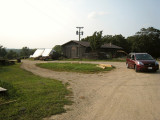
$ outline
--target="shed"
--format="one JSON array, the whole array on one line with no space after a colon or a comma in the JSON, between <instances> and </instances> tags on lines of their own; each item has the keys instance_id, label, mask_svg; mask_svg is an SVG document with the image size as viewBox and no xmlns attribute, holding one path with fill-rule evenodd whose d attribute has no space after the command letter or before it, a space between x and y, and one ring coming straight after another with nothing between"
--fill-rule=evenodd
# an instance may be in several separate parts
<instances>
[{"instance_id":1,"label":"shed","mask_svg":"<svg viewBox=\"0 0 160 120\"><path fill-rule=\"evenodd\" d=\"M62 47L63 55L67 57L68 58L90 58L88 59L93 58L98 58L99 56L93 53L91 48L90 46L90 42L82 41L78 41L72 40L62 45ZM99 48L99 53L107 56L107 54L111 54L113 57L114 55L115 54L117 50L122 50L123 48L112 44L110 43L108 44L106 44L102 45L100 49Z\"/></svg>"}]
</instances>

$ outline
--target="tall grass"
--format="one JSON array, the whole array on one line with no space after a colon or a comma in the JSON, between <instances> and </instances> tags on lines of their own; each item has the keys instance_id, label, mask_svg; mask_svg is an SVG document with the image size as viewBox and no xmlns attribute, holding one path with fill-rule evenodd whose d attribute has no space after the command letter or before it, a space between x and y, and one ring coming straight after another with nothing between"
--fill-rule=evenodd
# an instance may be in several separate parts
<instances>
[{"instance_id":1,"label":"tall grass","mask_svg":"<svg viewBox=\"0 0 160 120\"><path fill-rule=\"evenodd\" d=\"M36 76L31 73L24 70L20 68L20 65L14 65L12 66L1 66L0 71L0 86L5 88L8 89L6 93L0 95L0 120L38 120L52 115L57 114L64 112L65 112L64 105L68 105L72 103L70 100L66 99L65 95L69 95L72 93L68 90L67 90L65 85L64 85L59 81L51 79L39 77L40 76ZM13 100L17 100L15 102L8 104L4 104L6 103Z\"/></svg>"}]
</instances>

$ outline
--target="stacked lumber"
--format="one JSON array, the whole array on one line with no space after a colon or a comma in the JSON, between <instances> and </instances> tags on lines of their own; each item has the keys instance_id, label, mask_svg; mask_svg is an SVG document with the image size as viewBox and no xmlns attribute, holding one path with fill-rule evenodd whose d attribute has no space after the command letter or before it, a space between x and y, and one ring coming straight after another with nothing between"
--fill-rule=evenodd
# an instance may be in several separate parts
<instances>
[{"instance_id":1,"label":"stacked lumber","mask_svg":"<svg viewBox=\"0 0 160 120\"><path fill-rule=\"evenodd\" d=\"M111 67L112 69L113 66L109 64L100 64L96 66L99 67L103 69L108 68L106 67Z\"/></svg>"}]
</instances>

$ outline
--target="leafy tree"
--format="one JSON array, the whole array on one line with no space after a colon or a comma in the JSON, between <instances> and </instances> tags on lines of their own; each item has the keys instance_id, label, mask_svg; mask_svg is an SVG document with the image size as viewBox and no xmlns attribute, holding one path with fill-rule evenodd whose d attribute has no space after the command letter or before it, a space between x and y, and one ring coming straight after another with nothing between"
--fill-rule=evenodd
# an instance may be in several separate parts
<instances>
[{"instance_id":1,"label":"leafy tree","mask_svg":"<svg viewBox=\"0 0 160 120\"><path fill-rule=\"evenodd\" d=\"M94 33L90 38L89 41L90 41L90 45L93 51L97 51L104 43L103 40L102 31L98 32L97 31L95 32Z\"/></svg>"},{"instance_id":2,"label":"leafy tree","mask_svg":"<svg viewBox=\"0 0 160 120\"><path fill-rule=\"evenodd\" d=\"M90 38L91 40L92 36L87 36L86 38L82 38L81 41L90 42Z\"/></svg>"},{"instance_id":3,"label":"leafy tree","mask_svg":"<svg viewBox=\"0 0 160 120\"><path fill-rule=\"evenodd\" d=\"M62 54L62 50L61 45L55 45L53 48L57 53Z\"/></svg>"},{"instance_id":4,"label":"leafy tree","mask_svg":"<svg viewBox=\"0 0 160 120\"><path fill-rule=\"evenodd\" d=\"M107 35L103 37L103 41L106 43L111 43L118 46L122 47L124 50L124 51L129 52L130 50L129 51L130 47L129 49L129 44L127 40L124 38L126 37L124 37L120 34L121 35L117 35L111 36L113 35Z\"/></svg>"},{"instance_id":5,"label":"leafy tree","mask_svg":"<svg viewBox=\"0 0 160 120\"><path fill-rule=\"evenodd\" d=\"M146 52L150 54L155 57L160 57L160 30L156 29L152 27L148 27L150 28L145 29L147 28L143 28L133 36L128 37L127 39L128 41L131 45L131 51L134 52Z\"/></svg>"},{"instance_id":6,"label":"leafy tree","mask_svg":"<svg viewBox=\"0 0 160 120\"><path fill-rule=\"evenodd\" d=\"M29 47L24 47L21 49L20 56L23 56L28 57L32 54L34 54L32 53L36 50L32 49L27 48Z\"/></svg>"},{"instance_id":7,"label":"leafy tree","mask_svg":"<svg viewBox=\"0 0 160 120\"><path fill-rule=\"evenodd\" d=\"M16 59L18 55L17 54L17 53L12 50L11 50L7 53L6 58L11 59Z\"/></svg>"},{"instance_id":8,"label":"leafy tree","mask_svg":"<svg viewBox=\"0 0 160 120\"><path fill-rule=\"evenodd\" d=\"M152 27L148 27L150 28L143 28L134 35L127 38L123 37L120 33L120 35L113 35L115 36L109 35L105 35L103 38L102 33L102 31L98 32L96 32L91 36L89 36L81 40L82 41L86 41L90 42L91 47L93 51L97 51L100 47L102 45L105 43L111 43L118 46L122 47L127 53L132 52L146 52L150 54L155 57L160 57L160 30L156 29Z\"/></svg>"},{"instance_id":9,"label":"leafy tree","mask_svg":"<svg viewBox=\"0 0 160 120\"><path fill-rule=\"evenodd\" d=\"M95 36L96 33L95 33L91 36L85 37L87 38L82 39L82 41L86 41L91 42L92 41L93 43L93 44L95 43L93 41L94 41L98 42L97 41L99 41L98 43L100 42L100 44L96 45L98 46L99 45L100 46L104 44L105 43L111 43L118 46L122 47L127 53L128 51L129 53L130 49L127 39L124 38L126 37L124 37L120 34L121 35L117 35L111 36L113 35L108 35L102 36L102 32L101 35L99 31L100 37L99 37L101 40L100 41L98 40L92 40L95 38L96 39L97 39L97 37L92 37Z\"/></svg>"},{"instance_id":10,"label":"leafy tree","mask_svg":"<svg viewBox=\"0 0 160 120\"><path fill-rule=\"evenodd\" d=\"M106 35L103 37L103 41L106 43L112 43L113 41L113 36L111 35Z\"/></svg>"},{"instance_id":11,"label":"leafy tree","mask_svg":"<svg viewBox=\"0 0 160 120\"><path fill-rule=\"evenodd\" d=\"M33 55L36 50L37 49L30 49L30 55Z\"/></svg>"},{"instance_id":12,"label":"leafy tree","mask_svg":"<svg viewBox=\"0 0 160 120\"><path fill-rule=\"evenodd\" d=\"M7 53L5 48L2 46L0 46L0 58L4 58L5 57Z\"/></svg>"},{"instance_id":13,"label":"leafy tree","mask_svg":"<svg viewBox=\"0 0 160 120\"><path fill-rule=\"evenodd\" d=\"M149 27L146 29L147 28L143 28L134 35L148 35L152 34L159 35L160 34L160 30L156 29L153 27Z\"/></svg>"}]
</instances>

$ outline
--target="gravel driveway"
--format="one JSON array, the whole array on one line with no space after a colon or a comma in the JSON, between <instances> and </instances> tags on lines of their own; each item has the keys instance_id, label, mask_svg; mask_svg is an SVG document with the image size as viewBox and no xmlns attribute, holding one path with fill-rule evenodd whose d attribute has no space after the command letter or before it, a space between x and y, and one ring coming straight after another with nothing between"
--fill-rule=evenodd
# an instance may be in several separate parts
<instances>
[{"instance_id":1,"label":"gravel driveway","mask_svg":"<svg viewBox=\"0 0 160 120\"><path fill-rule=\"evenodd\" d=\"M127 69L124 62L88 62L91 63L100 63L113 64L117 68L109 72L94 74L70 73L72 72L58 72L52 71L45 69L40 68L35 66L35 63L44 61L32 61L24 60L21 67L35 74L43 77L54 78L60 80L64 82L69 82L73 92L74 96L73 100L74 104L68 108L69 110L61 115L56 115L45 119L54 120L160 120L160 70L155 73L142 73L144 72L137 73L132 69Z\"/></svg>"}]
</instances>

